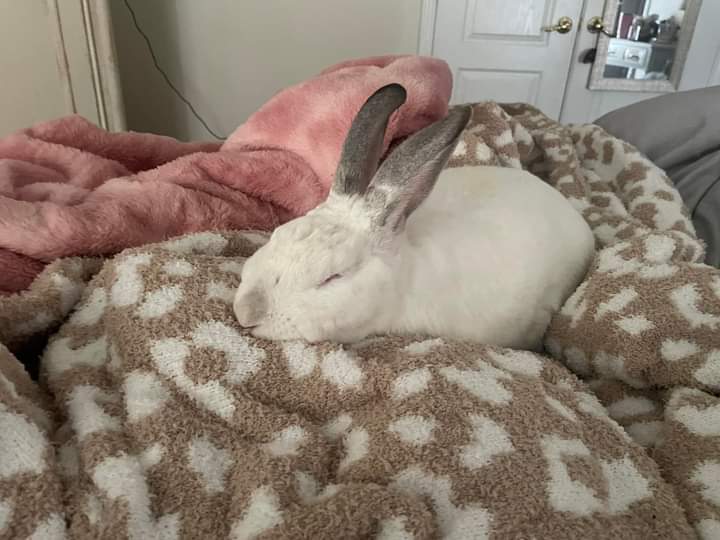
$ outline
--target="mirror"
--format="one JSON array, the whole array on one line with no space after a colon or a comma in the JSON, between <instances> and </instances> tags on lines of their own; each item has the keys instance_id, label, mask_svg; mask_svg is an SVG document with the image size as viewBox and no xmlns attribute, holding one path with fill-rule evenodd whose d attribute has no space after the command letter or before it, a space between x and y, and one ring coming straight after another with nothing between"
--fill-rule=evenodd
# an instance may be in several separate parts
<instances>
[{"instance_id":1,"label":"mirror","mask_svg":"<svg viewBox=\"0 0 720 540\"><path fill-rule=\"evenodd\" d=\"M595 58L588 87L592 90L610 90L656 92L669 92L677 89L693 33L702 0L609 0L606 5L604 20L605 33L600 34Z\"/></svg>"}]
</instances>

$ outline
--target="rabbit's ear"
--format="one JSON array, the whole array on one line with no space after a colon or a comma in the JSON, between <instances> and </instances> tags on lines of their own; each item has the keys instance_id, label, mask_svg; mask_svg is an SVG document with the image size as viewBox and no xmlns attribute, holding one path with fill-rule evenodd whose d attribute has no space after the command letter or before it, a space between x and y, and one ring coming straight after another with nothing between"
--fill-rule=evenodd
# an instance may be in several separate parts
<instances>
[{"instance_id":1,"label":"rabbit's ear","mask_svg":"<svg viewBox=\"0 0 720 540\"><path fill-rule=\"evenodd\" d=\"M365 193L369 183L377 169L379 161L382 156L384 137L390 115L406 101L406 91L400 84L390 84L381 88L369 97L357 114L346 137L337 169L332 190L336 193L344 195L361 195Z\"/></svg>"},{"instance_id":2,"label":"rabbit's ear","mask_svg":"<svg viewBox=\"0 0 720 540\"><path fill-rule=\"evenodd\" d=\"M431 192L439 175L446 164L471 116L471 106L459 106L453 108L445 118L430 125L412 135L397 147L379 168L365 196L372 213L373 220L378 226L396 231L402 228L406 220Z\"/></svg>"}]
</instances>

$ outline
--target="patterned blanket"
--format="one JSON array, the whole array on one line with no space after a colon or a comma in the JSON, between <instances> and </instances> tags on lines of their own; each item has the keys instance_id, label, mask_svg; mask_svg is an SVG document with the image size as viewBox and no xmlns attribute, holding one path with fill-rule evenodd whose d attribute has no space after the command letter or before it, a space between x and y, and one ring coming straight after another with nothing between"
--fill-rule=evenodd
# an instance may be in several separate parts
<instances>
[{"instance_id":1,"label":"patterned blanket","mask_svg":"<svg viewBox=\"0 0 720 540\"><path fill-rule=\"evenodd\" d=\"M720 272L701 263L703 252L677 194L664 175L635 150L593 126L560 126L529 106L480 103L449 166L484 163L527 168L560 190L584 214L598 238L598 255L586 279L552 321L543 355L416 336L373 338L351 346L264 342L242 332L233 319L232 301L242 263L265 238L260 234L207 232L127 250L111 260L63 259L49 265L28 291L0 300L0 459L0 538L227 538L400 539L551 538L720 538ZM49 336L38 384L27 375L18 359L45 337Z\"/></svg>"}]
</instances>

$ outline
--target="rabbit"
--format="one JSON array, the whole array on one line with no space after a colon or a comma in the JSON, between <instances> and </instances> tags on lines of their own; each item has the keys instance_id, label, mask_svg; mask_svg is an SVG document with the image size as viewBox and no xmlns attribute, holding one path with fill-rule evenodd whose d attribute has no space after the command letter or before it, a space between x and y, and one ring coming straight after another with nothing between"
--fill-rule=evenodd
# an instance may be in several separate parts
<instances>
[{"instance_id":1,"label":"rabbit","mask_svg":"<svg viewBox=\"0 0 720 540\"><path fill-rule=\"evenodd\" d=\"M583 218L560 193L527 171L509 168L479 166L444 168L472 114L470 106L454 106L445 118L418 131L399 144L379 166L386 127L391 114L406 101L405 88L392 83L376 91L360 109L349 130L328 198L307 214L277 227L267 242L245 261L233 306L239 324L257 338L350 344L378 334L423 335L528 350L542 350L542 339L551 318L584 277L594 254L594 236Z\"/></svg>"}]
</instances>

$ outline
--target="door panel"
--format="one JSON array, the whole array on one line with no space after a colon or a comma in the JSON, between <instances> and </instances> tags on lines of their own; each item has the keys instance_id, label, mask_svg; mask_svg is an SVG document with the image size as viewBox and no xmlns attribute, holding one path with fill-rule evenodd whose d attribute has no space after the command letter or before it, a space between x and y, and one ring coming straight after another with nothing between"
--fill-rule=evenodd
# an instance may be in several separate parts
<instances>
[{"instance_id":1,"label":"door panel","mask_svg":"<svg viewBox=\"0 0 720 540\"><path fill-rule=\"evenodd\" d=\"M516 0L512 2L505 0L438 0L432 54L447 61L452 68L455 79L452 103L484 100L509 101L524 101L536 105L551 117L559 118L582 4L576 0ZM566 34L542 32L542 27L555 24L561 16L570 17L574 23L572 30Z\"/></svg>"},{"instance_id":2,"label":"door panel","mask_svg":"<svg viewBox=\"0 0 720 540\"><path fill-rule=\"evenodd\" d=\"M485 37L501 37L515 39L525 36L537 40L541 37L540 29L546 17L546 12L552 2L532 0L518 0L511 2L504 0L472 0L467 2L466 25L467 30L466 35L472 39L481 39Z\"/></svg>"},{"instance_id":3,"label":"door panel","mask_svg":"<svg viewBox=\"0 0 720 540\"><path fill-rule=\"evenodd\" d=\"M455 87L454 98L458 103L477 101L476 97L482 95L483 99L501 102L522 102L533 103L537 102L542 74L540 71L532 71L524 72L515 70L511 71L472 69L460 69L456 73L454 83Z\"/></svg>"}]
</instances>

